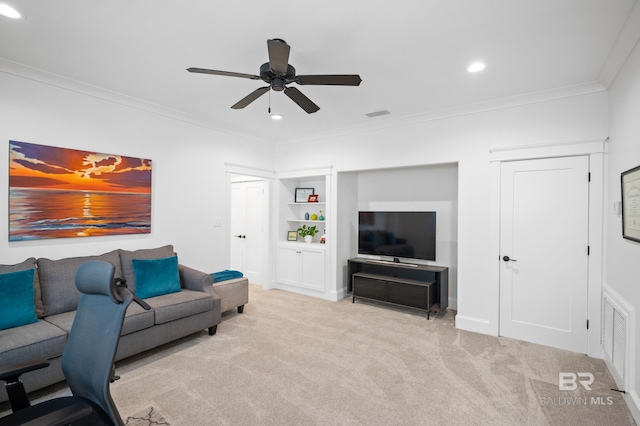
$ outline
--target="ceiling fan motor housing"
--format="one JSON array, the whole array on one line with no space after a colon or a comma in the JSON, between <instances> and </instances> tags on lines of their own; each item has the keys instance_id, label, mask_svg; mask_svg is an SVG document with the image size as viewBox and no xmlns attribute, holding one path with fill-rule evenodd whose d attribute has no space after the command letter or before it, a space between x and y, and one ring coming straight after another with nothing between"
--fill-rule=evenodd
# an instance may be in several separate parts
<instances>
[{"instance_id":1,"label":"ceiling fan motor housing","mask_svg":"<svg viewBox=\"0 0 640 426\"><path fill-rule=\"evenodd\" d=\"M263 64L260 68L260 77L264 82L269 83L274 91L281 91L285 89L285 84L289 84L295 81L296 70L293 66L289 65L287 67L287 72L285 76L280 73L274 72L271 68L269 62Z\"/></svg>"}]
</instances>

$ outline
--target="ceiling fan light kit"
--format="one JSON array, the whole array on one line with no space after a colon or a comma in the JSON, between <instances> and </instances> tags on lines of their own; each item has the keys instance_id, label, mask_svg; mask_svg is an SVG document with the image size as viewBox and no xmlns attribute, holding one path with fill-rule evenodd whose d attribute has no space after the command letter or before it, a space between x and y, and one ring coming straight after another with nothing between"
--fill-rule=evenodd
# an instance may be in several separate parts
<instances>
[{"instance_id":1,"label":"ceiling fan light kit","mask_svg":"<svg viewBox=\"0 0 640 426\"><path fill-rule=\"evenodd\" d=\"M286 87L293 83L300 85L326 85L349 86L358 86L362 80L358 74L344 75L296 75L296 69L288 63L290 47L284 40L276 38L267 40L267 45L269 57L269 62L263 64L260 68L260 75L256 75L199 68L188 68L187 71L194 73L210 74L243 78L263 81L269 85L257 89L233 105L231 109L240 109L244 108L270 90L278 92L282 91L288 97L309 114L316 112L320 109L316 104L295 87Z\"/></svg>"}]
</instances>

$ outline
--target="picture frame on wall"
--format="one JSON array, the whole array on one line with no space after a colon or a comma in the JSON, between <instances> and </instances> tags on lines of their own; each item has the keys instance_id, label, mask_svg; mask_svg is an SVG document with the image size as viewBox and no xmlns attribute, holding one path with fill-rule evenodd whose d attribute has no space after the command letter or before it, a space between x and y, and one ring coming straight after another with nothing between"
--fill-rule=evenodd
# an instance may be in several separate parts
<instances>
[{"instance_id":1,"label":"picture frame on wall","mask_svg":"<svg viewBox=\"0 0 640 426\"><path fill-rule=\"evenodd\" d=\"M622 230L623 238L638 242L640 242L640 165L634 168L621 173L622 209Z\"/></svg>"},{"instance_id":2,"label":"picture frame on wall","mask_svg":"<svg viewBox=\"0 0 640 426\"><path fill-rule=\"evenodd\" d=\"M151 233L152 193L152 160L135 157L9 140L9 241L27 241L47 239L94 237Z\"/></svg>"},{"instance_id":3,"label":"picture frame on wall","mask_svg":"<svg viewBox=\"0 0 640 426\"><path fill-rule=\"evenodd\" d=\"M314 188L295 188L295 202L298 203L304 203L308 202L309 195L313 195L315 192L314 193Z\"/></svg>"},{"instance_id":4,"label":"picture frame on wall","mask_svg":"<svg viewBox=\"0 0 640 426\"><path fill-rule=\"evenodd\" d=\"M288 231L287 237L287 241L297 241L298 235L297 236L297 231Z\"/></svg>"}]
</instances>

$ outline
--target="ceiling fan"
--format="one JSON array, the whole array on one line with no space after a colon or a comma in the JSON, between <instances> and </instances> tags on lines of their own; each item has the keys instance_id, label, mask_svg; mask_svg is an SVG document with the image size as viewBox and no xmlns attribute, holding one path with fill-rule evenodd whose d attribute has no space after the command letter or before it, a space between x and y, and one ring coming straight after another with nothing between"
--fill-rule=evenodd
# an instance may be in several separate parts
<instances>
[{"instance_id":1,"label":"ceiling fan","mask_svg":"<svg viewBox=\"0 0 640 426\"><path fill-rule=\"evenodd\" d=\"M271 89L275 91L281 91L308 113L313 113L321 109L299 90L294 87L287 87L288 84L295 83L302 85L325 85L358 86L362 80L358 74L344 75L297 75L294 67L288 64L290 47L284 40L276 38L267 40L269 62L263 64L260 68L260 75L255 75L199 68L187 68L189 72L237 77L264 81L270 85L257 89L233 105L231 109L240 109L244 108Z\"/></svg>"}]
</instances>

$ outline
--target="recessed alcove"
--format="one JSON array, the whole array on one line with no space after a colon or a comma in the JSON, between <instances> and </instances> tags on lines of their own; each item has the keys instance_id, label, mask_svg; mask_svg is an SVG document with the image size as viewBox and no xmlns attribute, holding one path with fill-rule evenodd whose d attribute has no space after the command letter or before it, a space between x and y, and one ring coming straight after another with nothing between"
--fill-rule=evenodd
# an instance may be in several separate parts
<instances>
[{"instance_id":1,"label":"recessed alcove","mask_svg":"<svg viewBox=\"0 0 640 426\"><path fill-rule=\"evenodd\" d=\"M458 219L458 163L439 164L339 172L337 176L337 238L341 243L337 245L338 279L346 289L347 259L358 256L358 212L370 210L399 211L437 211L436 244L436 261L413 261L417 263L444 266L449 267L449 307L457 310L457 265Z\"/></svg>"}]
</instances>

